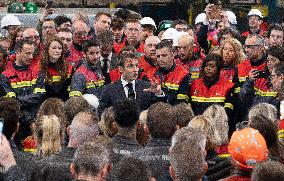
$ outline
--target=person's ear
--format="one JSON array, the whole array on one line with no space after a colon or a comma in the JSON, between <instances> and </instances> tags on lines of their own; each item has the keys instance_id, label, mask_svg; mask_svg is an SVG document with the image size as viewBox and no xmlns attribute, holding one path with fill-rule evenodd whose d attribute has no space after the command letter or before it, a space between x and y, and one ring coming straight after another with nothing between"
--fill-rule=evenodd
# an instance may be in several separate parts
<instances>
[{"instance_id":1,"label":"person's ear","mask_svg":"<svg viewBox=\"0 0 284 181\"><path fill-rule=\"evenodd\" d=\"M170 175L173 180L176 180L174 170L172 166L170 164L169 169L169 171Z\"/></svg>"},{"instance_id":2,"label":"person's ear","mask_svg":"<svg viewBox=\"0 0 284 181\"><path fill-rule=\"evenodd\" d=\"M178 125L176 125L176 131L180 129L180 126Z\"/></svg>"},{"instance_id":3,"label":"person's ear","mask_svg":"<svg viewBox=\"0 0 284 181\"><path fill-rule=\"evenodd\" d=\"M71 163L69 167L69 168L72 178L76 179L77 175L76 177L76 173L74 163Z\"/></svg>"},{"instance_id":4,"label":"person's ear","mask_svg":"<svg viewBox=\"0 0 284 181\"><path fill-rule=\"evenodd\" d=\"M144 133L148 135L149 133L149 129L147 125L148 124L144 124L143 129L144 129Z\"/></svg>"},{"instance_id":5,"label":"person's ear","mask_svg":"<svg viewBox=\"0 0 284 181\"><path fill-rule=\"evenodd\" d=\"M111 129L114 130L118 129L118 126L116 121L113 121Z\"/></svg>"}]
</instances>

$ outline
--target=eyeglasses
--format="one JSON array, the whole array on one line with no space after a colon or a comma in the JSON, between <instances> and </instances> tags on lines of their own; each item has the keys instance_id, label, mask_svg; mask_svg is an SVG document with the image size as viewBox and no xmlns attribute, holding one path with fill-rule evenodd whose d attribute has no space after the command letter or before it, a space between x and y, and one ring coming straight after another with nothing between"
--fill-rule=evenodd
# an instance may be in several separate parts
<instances>
[{"instance_id":1,"label":"eyeglasses","mask_svg":"<svg viewBox=\"0 0 284 181\"><path fill-rule=\"evenodd\" d=\"M258 44L255 44L253 45L244 45L244 48L250 49L254 49L263 45Z\"/></svg>"},{"instance_id":2,"label":"eyeglasses","mask_svg":"<svg viewBox=\"0 0 284 181\"><path fill-rule=\"evenodd\" d=\"M55 29L55 27L53 26L44 26L41 28L46 29Z\"/></svg>"},{"instance_id":3,"label":"eyeglasses","mask_svg":"<svg viewBox=\"0 0 284 181\"><path fill-rule=\"evenodd\" d=\"M137 28L129 28L126 30L133 32L139 32L141 30Z\"/></svg>"},{"instance_id":4,"label":"eyeglasses","mask_svg":"<svg viewBox=\"0 0 284 181\"><path fill-rule=\"evenodd\" d=\"M75 31L74 36L82 37L84 37L88 36L88 32L76 32Z\"/></svg>"},{"instance_id":5,"label":"eyeglasses","mask_svg":"<svg viewBox=\"0 0 284 181\"><path fill-rule=\"evenodd\" d=\"M40 37L36 35L34 36L25 37L26 40L35 40L40 38Z\"/></svg>"}]
</instances>

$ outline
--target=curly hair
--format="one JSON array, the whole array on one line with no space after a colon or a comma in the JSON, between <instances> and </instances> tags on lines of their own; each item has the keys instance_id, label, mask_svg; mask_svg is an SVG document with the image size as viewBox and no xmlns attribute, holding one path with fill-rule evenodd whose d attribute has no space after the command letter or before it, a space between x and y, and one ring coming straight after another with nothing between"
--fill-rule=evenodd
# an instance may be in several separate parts
<instances>
[{"instance_id":1,"label":"curly hair","mask_svg":"<svg viewBox=\"0 0 284 181\"><path fill-rule=\"evenodd\" d=\"M51 84L55 84L52 82L52 78L48 70L49 62L49 48L51 44L52 43L56 41L59 42L62 47L62 51L61 56L57 62L56 62L54 67L60 76L61 78L59 83L61 83L65 81L68 77L68 64L66 60L65 59L64 53L65 53L63 49L64 46L61 40L57 37L52 37L54 38L49 39L45 45L46 48L45 49L43 53L43 57L40 64L41 68L41 70L45 75L45 77L46 83Z\"/></svg>"},{"instance_id":2,"label":"curly hair","mask_svg":"<svg viewBox=\"0 0 284 181\"><path fill-rule=\"evenodd\" d=\"M223 56L223 52L224 46L228 43L232 45L235 51L235 58L232 63L232 67L234 67L238 65L239 63L245 59L245 55L244 51L242 47L242 45L237 39L233 38L229 38L229 39L224 40L220 46L218 54L221 54L219 55Z\"/></svg>"}]
</instances>

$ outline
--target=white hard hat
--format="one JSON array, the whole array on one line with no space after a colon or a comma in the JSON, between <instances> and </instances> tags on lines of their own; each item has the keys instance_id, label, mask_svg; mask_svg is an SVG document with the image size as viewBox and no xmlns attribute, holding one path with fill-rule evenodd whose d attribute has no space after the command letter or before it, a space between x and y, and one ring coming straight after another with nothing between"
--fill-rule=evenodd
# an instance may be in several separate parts
<instances>
[{"instance_id":1,"label":"white hard hat","mask_svg":"<svg viewBox=\"0 0 284 181\"><path fill-rule=\"evenodd\" d=\"M140 22L142 26L145 25L151 25L155 27L156 30L157 28L155 22L151 17L145 17L141 19Z\"/></svg>"},{"instance_id":2,"label":"white hard hat","mask_svg":"<svg viewBox=\"0 0 284 181\"><path fill-rule=\"evenodd\" d=\"M180 38L184 35L191 36L187 33L189 32L176 32L178 33L174 34L173 41L173 46L178 46L178 42Z\"/></svg>"},{"instance_id":3,"label":"white hard hat","mask_svg":"<svg viewBox=\"0 0 284 181\"><path fill-rule=\"evenodd\" d=\"M253 16L257 16L261 18L262 20L263 16L260 10L256 9L251 9L248 14L248 17Z\"/></svg>"},{"instance_id":4,"label":"white hard hat","mask_svg":"<svg viewBox=\"0 0 284 181\"><path fill-rule=\"evenodd\" d=\"M5 16L1 19L1 28L3 28L7 27L11 25L22 25L22 24L16 16L12 14L9 14Z\"/></svg>"},{"instance_id":5,"label":"white hard hat","mask_svg":"<svg viewBox=\"0 0 284 181\"><path fill-rule=\"evenodd\" d=\"M162 35L161 40L166 40L164 39L173 40L174 38L174 37L178 32L176 29L172 28L168 28Z\"/></svg>"},{"instance_id":6,"label":"white hard hat","mask_svg":"<svg viewBox=\"0 0 284 181\"><path fill-rule=\"evenodd\" d=\"M228 17L228 21L232 24L236 25L237 23L236 15L231 11L226 11L226 13Z\"/></svg>"},{"instance_id":7,"label":"white hard hat","mask_svg":"<svg viewBox=\"0 0 284 181\"><path fill-rule=\"evenodd\" d=\"M202 22L206 19L206 14L204 13L200 13L200 15L199 13L195 19L195 25Z\"/></svg>"},{"instance_id":8,"label":"white hard hat","mask_svg":"<svg viewBox=\"0 0 284 181\"><path fill-rule=\"evenodd\" d=\"M99 100L95 95L91 94L84 94L82 97L88 102L90 106L91 106L95 109L97 109L99 105Z\"/></svg>"}]
</instances>

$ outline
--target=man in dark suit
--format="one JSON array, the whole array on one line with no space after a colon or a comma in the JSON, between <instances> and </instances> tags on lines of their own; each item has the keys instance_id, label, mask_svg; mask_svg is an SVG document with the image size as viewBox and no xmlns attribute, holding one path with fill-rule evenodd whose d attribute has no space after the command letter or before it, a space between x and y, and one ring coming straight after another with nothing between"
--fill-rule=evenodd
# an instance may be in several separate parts
<instances>
[{"instance_id":1,"label":"man in dark suit","mask_svg":"<svg viewBox=\"0 0 284 181\"><path fill-rule=\"evenodd\" d=\"M98 109L99 116L106 107L112 106L114 102L124 99L129 99L136 100L140 112L147 109L150 105L158 100L157 98L162 100L164 96L160 86L154 83L151 84L145 81L137 80L139 68L138 67L138 62L139 58L135 54L127 53L123 53L119 62L119 67L122 74L121 79L114 83L108 85L103 89Z\"/></svg>"},{"instance_id":2,"label":"man in dark suit","mask_svg":"<svg viewBox=\"0 0 284 181\"><path fill-rule=\"evenodd\" d=\"M105 78L105 84L109 84L111 81L109 73L110 70L113 69L117 68L117 64L118 58L113 49L114 37L113 32L109 30L104 30L97 35L97 39L100 46L100 57L98 63L98 68L99 66L102 73L102 74Z\"/></svg>"}]
</instances>

